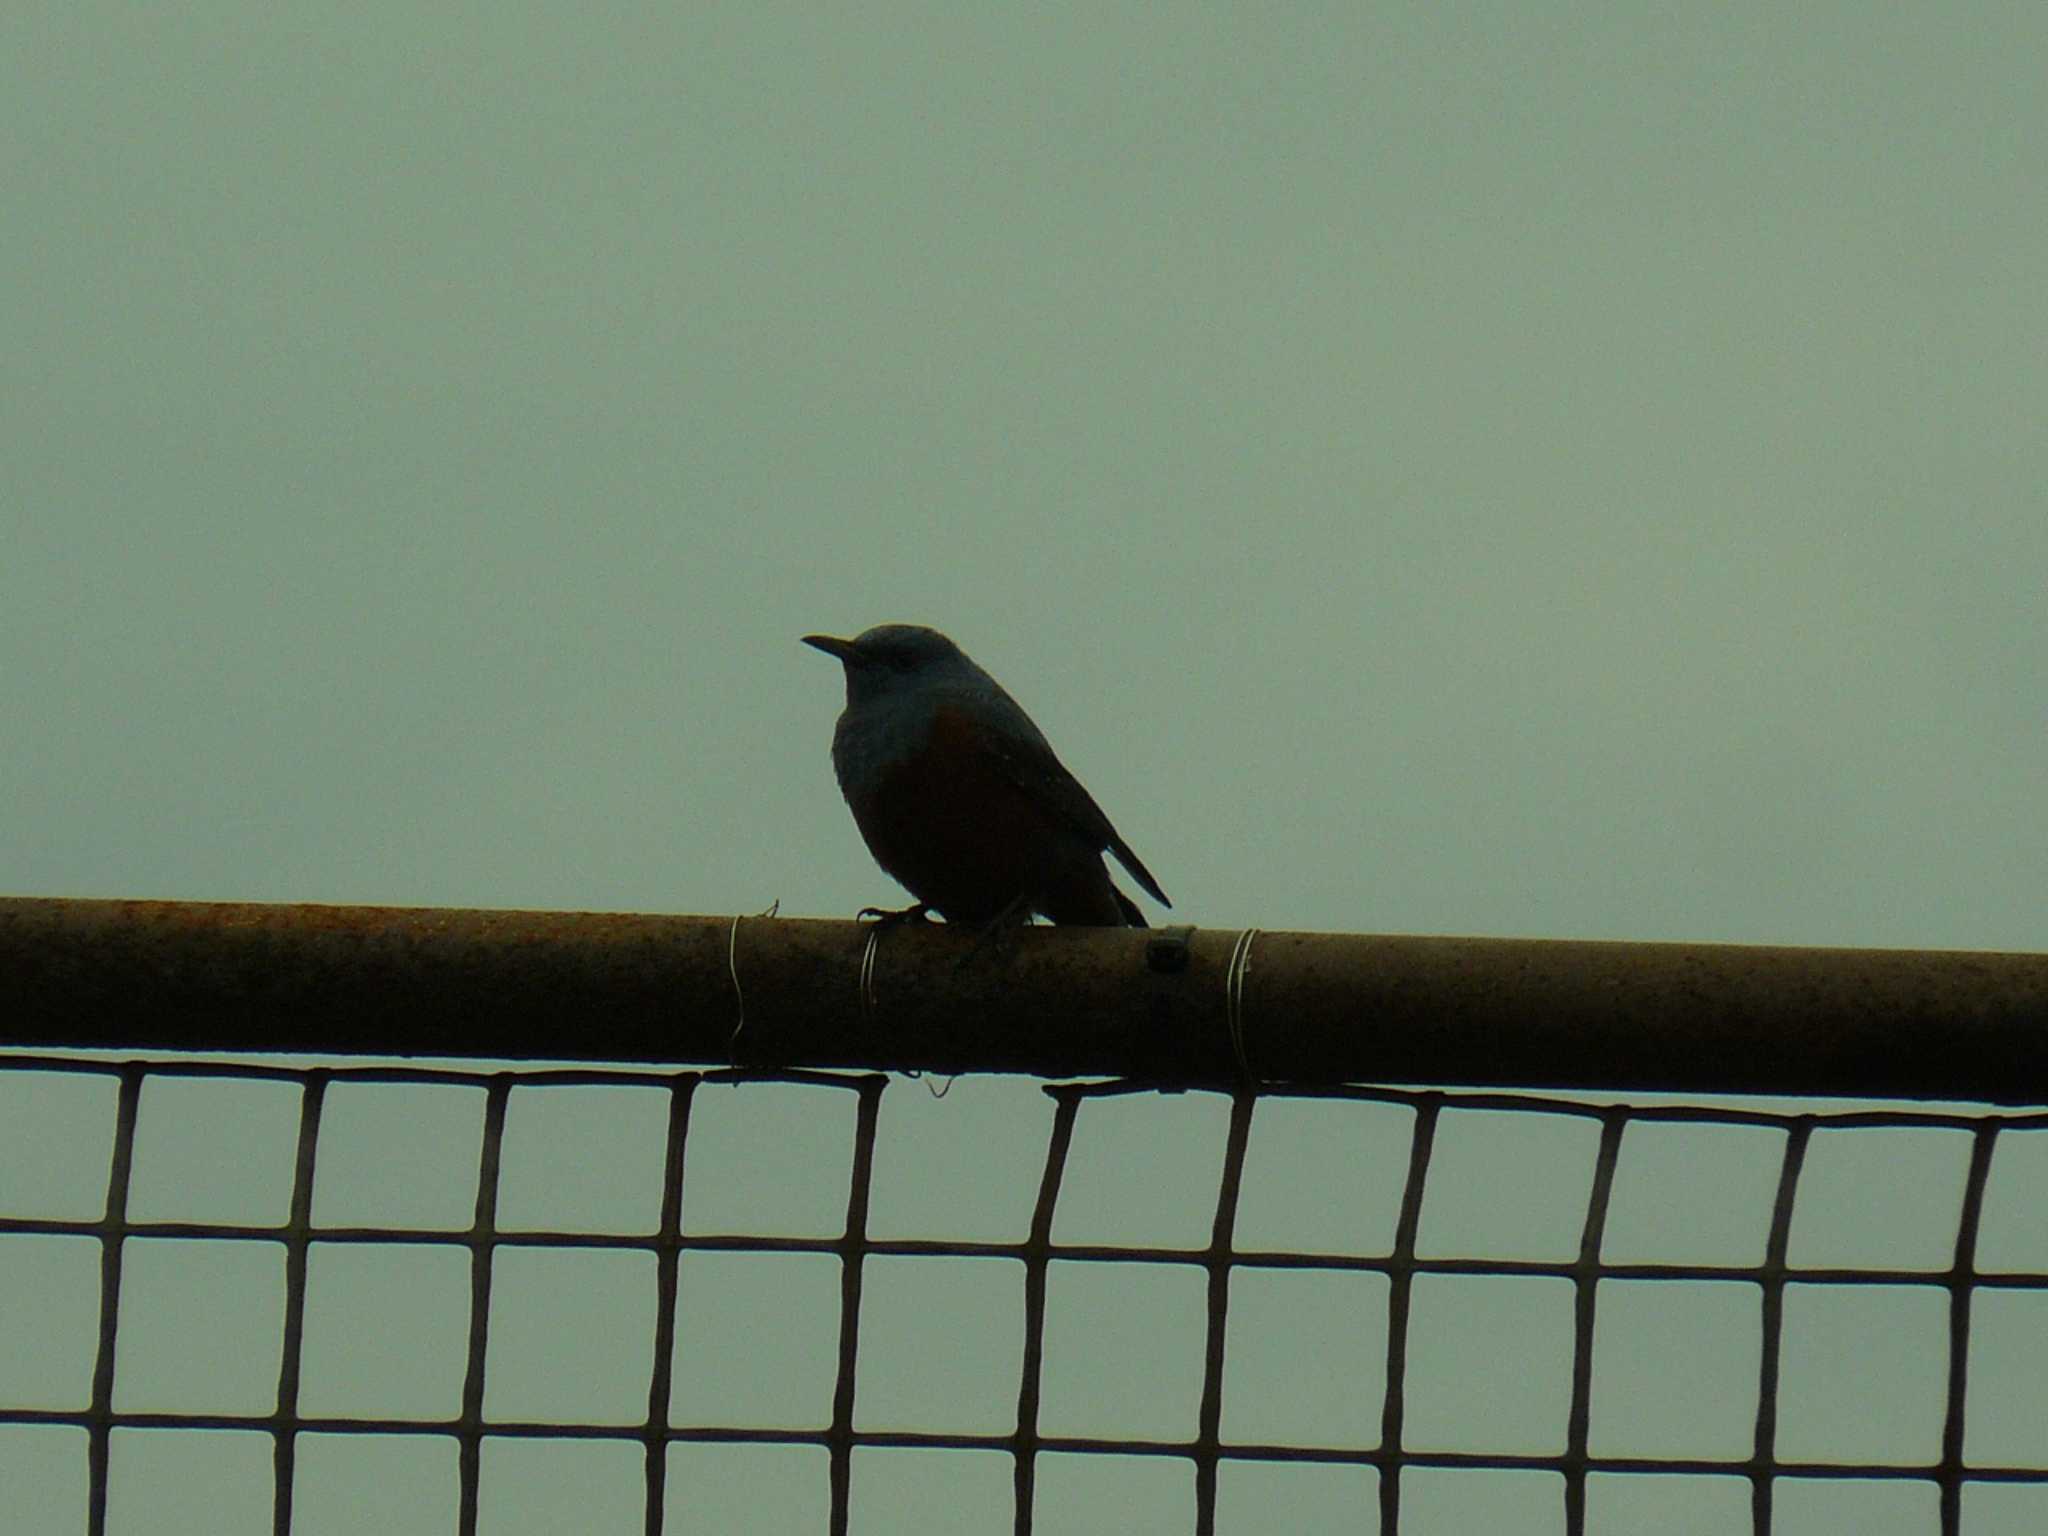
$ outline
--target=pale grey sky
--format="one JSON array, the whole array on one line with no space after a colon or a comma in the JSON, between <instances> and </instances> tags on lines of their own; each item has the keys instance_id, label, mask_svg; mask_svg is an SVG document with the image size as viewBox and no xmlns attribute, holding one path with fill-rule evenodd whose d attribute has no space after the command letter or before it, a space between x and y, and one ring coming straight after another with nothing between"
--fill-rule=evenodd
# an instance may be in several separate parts
<instances>
[{"instance_id":1,"label":"pale grey sky","mask_svg":"<svg viewBox=\"0 0 2048 1536\"><path fill-rule=\"evenodd\" d=\"M838 680L795 636L901 617L943 626L1023 698L1194 922L1328 928L2017 947L2047 944L2042 569L2048 568L2046 20L2028 8L1357 8L729 9L122 7L87 3L10 9L0 307L7 386L0 617L13 726L0 750L5 884L14 891L516 905L840 913L893 892L860 850L824 764Z\"/></svg>"},{"instance_id":2,"label":"pale grey sky","mask_svg":"<svg viewBox=\"0 0 2048 1536\"><path fill-rule=\"evenodd\" d=\"M838 675L795 637L901 618L943 627L1020 697L1193 923L1218 926L2036 949L2048 947L2048 602L2047 12L2023 6L1426 6L654 7L17 3L0 20L0 552L0 890L40 894L839 914L899 895L862 850L825 761ZM938 1107L967 1129L1014 1085L968 1084ZM1029 1092L1003 1112L1035 1168L1043 1133Z\"/></svg>"}]
</instances>

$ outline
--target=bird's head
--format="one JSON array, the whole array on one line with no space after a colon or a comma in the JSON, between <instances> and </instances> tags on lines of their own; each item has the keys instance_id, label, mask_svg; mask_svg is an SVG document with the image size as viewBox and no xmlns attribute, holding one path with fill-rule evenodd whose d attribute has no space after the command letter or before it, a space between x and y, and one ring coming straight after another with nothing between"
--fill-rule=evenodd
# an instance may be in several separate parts
<instances>
[{"instance_id":1,"label":"bird's head","mask_svg":"<svg viewBox=\"0 0 2048 1536\"><path fill-rule=\"evenodd\" d=\"M925 626L894 623L872 627L850 640L818 634L802 636L802 642L838 659L844 665L849 708L898 693L947 682L982 683L987 677L946 635Z\"/></svg>"}]
</instances>

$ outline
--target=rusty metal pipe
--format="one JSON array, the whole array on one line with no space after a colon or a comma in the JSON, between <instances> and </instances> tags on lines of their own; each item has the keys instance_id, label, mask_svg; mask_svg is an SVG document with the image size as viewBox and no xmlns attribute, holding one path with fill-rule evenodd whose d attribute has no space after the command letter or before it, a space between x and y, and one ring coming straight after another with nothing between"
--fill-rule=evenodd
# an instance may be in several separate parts
<instances>
[{"instance_id":1,"label":"rusty metal pipe","mask_svg":"<svg viewBox=\"0 0 2048 1536\"><path fill-rule=\"evenodd\" d=\"M1022 929L978 950L969 935L932 924L880 932L852 922L796 919L0 898L0 1040L9 1046L768 1065L1136 1077L1167 1085L1228 1083L1242 1075L1228 1001L1240 935L1229 930ZM1696 1093L1816 1094L2048 1104L2048 955L1614 943L1259 932L1235 987L1243 1059L1259 1080L1517 1086ZM860 969L873 938L873 1004L862 1004Z\"/></svg>"}]
</instances>

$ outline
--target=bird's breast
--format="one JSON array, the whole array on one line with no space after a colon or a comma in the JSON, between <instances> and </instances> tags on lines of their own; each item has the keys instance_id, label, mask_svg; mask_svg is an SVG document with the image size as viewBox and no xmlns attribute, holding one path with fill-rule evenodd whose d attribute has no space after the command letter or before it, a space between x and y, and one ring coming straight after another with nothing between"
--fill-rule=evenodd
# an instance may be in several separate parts
<instances>
[{"instance_id":1,"label":"bird's breast","mask_svg":"<svg viewBox=\"0 0 2048 1536\"><path fill-rule=\"evenodd\" d=\"M839 784L850 800L869 790L923 754L932 736L934 711L920 700L900 699L881 704L846 708L837 720L832 745L832 761Z\"/></svg>"},{"instance_id":2,"label":"bird's breast","mask_svg":"<svg viewBox=\"0 0 2048 1536\"><path fill-rule=\"evenodd\" d=\"M880 865L916 895L952 921L987 921L1019 899L1049 891L1080 857L1093 866L1097 883L1104 881L1099 860L1049 802L1016 779L1000 753L989 750L986 724L941 702L926 720L922 740L906 751L869 760L861 754L873 744L868 730L858 721L839 758L842 787L865 842Z\"/></svg>"}]
</instances>

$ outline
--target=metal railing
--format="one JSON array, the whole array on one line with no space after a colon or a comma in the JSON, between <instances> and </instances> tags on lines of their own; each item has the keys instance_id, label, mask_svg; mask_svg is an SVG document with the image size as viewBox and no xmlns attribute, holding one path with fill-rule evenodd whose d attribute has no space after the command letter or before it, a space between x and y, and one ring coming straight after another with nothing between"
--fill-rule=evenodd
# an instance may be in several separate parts
<instances>
[{"instance_id":1,"label":"metal railing","mask_svg":"<svg viewBox=\"0 0 2048 1536\"><path fill-rule=\"evenodd\" d=\"M841 1035L820 1057L972 1070L978 969L1009 978L985 994L1020 1021L1042 1004L1015 977L1053 975L1047 1046L991 1026L996 1058L1067 1051L1094 1063L1121 1047L1151 1080L1052 1085L1038 1190L1025 1231L1005 1240L875 1235L869 1219L886 1076L797 1065L705 1071L298 1064L4 1052L0 1073L115 1083L105 1208L93 1215L0 1215L0 1241L89 1238L100 1247L98 1322L90 1378L69 1401L19 1403L0 1376L0 1424L84 1431L87 1533L107 1531L113 1442L125 1430L250 1431L271 1438L272 1530L294 1530L300 1443L314 1434L442 1436L456 1446L456 1531L477 1532L489 1441L599 1441L637 1445L644 1470L642 1530L672 1530L676 1446L801 1446L825 1455L827 1529L850 1529L857 1455L887 1449L999 1453L1011 1462L1014 1530L1043 1529L1047 1457L1132 1457L1183 1464L1192 1476L1192 1529L1219 1531L1219 1476L1252 1464L1361 1468L1377 1478L1377 1505L1354 1528L1402 1531L1405 1482L1428 1471L1541 1473L1558 1479L1562 1530L1587 1531L1590 1489L1603 1477L1737 1478L1748 1486L1752 1530L1771 1533L1787 1483L1825 1479L1931 1487L1943 1536L1963 1531L1966 1492L1996 1485L2048 1489L2048 1438L2034 1457L1971 1458L1973 1315L1986 1297L2048 1294L2048 1273L1979 1264L1987 1189L2001 1151L2037 1147L2048 1113L1587 1102L1579 1097L1362 1087L1342 1080L1391 1039L1379 1021L1391 1015L1422 1036L1399 1047L1406 1076L1434 1040L1457 1062L1481 1033L1535 1003L1494 993L1509 971L1539 1003L1575 989L1580 1044L1597 1045L1611 1020L1659 1017L1646 976L1675 977L1673 1041L1737 1040L1758 1026L1730 1002L1754 995L1770 1018L1806 1009L1831 1035L1793 1050L1780 1092L1798 1092L1881 1035L1916 1062L1920 1032L1946 1032L1957 1058L1997 1041L1996 1057L1946 1062L1940 1084L1997 1083L2004 1098L2037 1090L2042 1062L2042 957L1824 955L1811 966L1834 981L1777 1000L1799 955L1596 946L1505 946L1492 958L1429 948L1483 941L1382 941L1419 960L1416 980L1389 977L1325 1020L1315 1010L1346 940L1277 935L1269 956L1237 936L1023 933L987 957L954 935L759 921L395 913L382 938L369 915L140 905L125 936L116 904L0 904L0 973L26 1002L24 1042L233 1050L334 1051L351 1042L445 1053L595 1055L634 1042L767 1053L820 1030L789 1019L822 1008ZM301 1411L309 1255L330 1245L459 1248L469 1259L469 1313L458 1406L451 1415L326 1415ZM656 1290L644 1416L631 1423L493 1417L485 1411L497 1259L519 1248L649 1255ZM124 1260L139 1240L280 1245L284 1258L283 1324L274 1407L256 1413L119 1407ZM865 1284L876 1259L994 1260L1021 1267L1021 1336L1013 1425L1001 1431L866 1426L859 1418ZM1925 1457L1813 1458L1782 1451L1787 1297L1877 1285L1937 1298L1947 1317L1938 1445ZM1753 1287L1756 1303L1753 1433L1740 1454L1618 1454L1593 1433L1604 1288L1631 1284ZM683 1261L702 1252L811 1257L838 1265L836 1366L812 1423L791 1427L678 1414L675 1369ZM1082 1434L1045 1422L1049 1276L1161 1265L1202 1285L1199 1394L1191 1435ZM1569 1287L1571 1314L1560 1445L1449 1449L1417 1431L1417 1287L1457 1277ZM699 1230L690 1222L693 1109L711 1083L768 1081L855 1100L843 1230L818 1237ZM1384 1286L1384 1308L1354 1318L1379 1361L1377 1429L1288 1442L1229 1435L1224 1406L1249 1390L1232 1372L1233 1287L1278 1274L1357 1275ZM659 1091L668 1106L658 1219L649 1232L510 1230L499 1221L503 1145L513 1089L572 1086ZM279 1224L135 1219L129 1202L147 1082L202 1077L288 1085L299 1098L288 1214ZM473 1219L461 1228L316 1224L324 1107L335 1084L398 1083L483 1092ZM1078 1124L1165 1078L1228 1105L1206 1243L1058 1241L1054 1233ZM1575 1253L1547 1258L1445 1253L1420 1243L1443 1116L1467 1110L1560 1118L1597 1137ZM1325 1252L1245 1246L1238 1233L1248 1151L1262 1106L1311 1099L1408 1117L1391 1235ZM1944 1265L1795 1263L1790 1237L1815 1134L1888 1129L1957 1132L1970 1148ZM1632 1140L1671 1125L1741 1128L1782 1138L1760 1262L1652 1261L1609 1255L1609 1210ZM1777 1063L1712 1054L1663 1074L1677 1047L1630 1057L1603 1075L1770 1085ZM1335 1080L1246 1083L1243 1068L1319 1052ZM1520 1076L1529 1047L1506 1042L1501 1073ZM1548 1049L1573 1031L1532 1024ZM1307 1024L1273 999L1309 999ZM1555 1082L1604 1077L1561 1064ZM1898 1063L1849 1074L1895 1081ZM1325 974L1290 975L1304 955ZM771 952L786 929L795 954Z\"/></svg>"}]
</instances>

